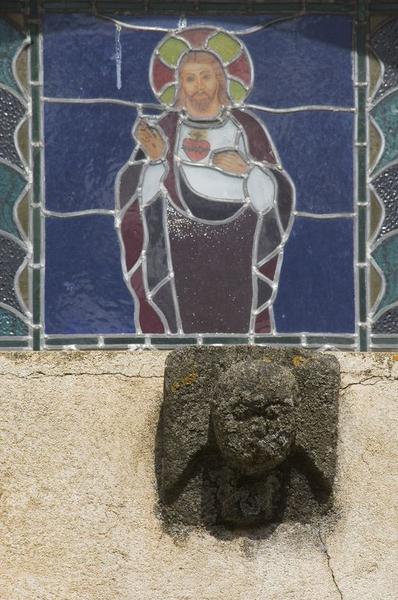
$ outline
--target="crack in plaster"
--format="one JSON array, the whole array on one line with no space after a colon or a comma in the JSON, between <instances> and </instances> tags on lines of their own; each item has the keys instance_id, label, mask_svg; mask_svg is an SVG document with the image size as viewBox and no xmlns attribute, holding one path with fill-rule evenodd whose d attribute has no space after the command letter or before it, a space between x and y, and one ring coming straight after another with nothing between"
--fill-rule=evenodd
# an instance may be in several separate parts
<instances>
[{"instance_id":1,"label":"crack in plaster","mask_svg":"<svg viewBox=\"0 0 398 600\"><path fill-rule=\"evenodd\" d=\"M319 528L318 532L319 540L320 540L323 551L327 559L327 563L333 582L341 600L343 600L343 595L341 590L336 580L335 574L331 563L331 557L328 550L327 546L322 536L321 531Z\"/></svg>"},{"instance_id":2,"label":"crack in plaster","mask_svg":"<svg viewBox=\"0 0 398 600\"><path fill-rule=\"evenodd\" d=\"M129 375L128 374L116 371L90 372L81 371L71 372L54 373L41 371L35 371L30 373L20 374L5 371L0 373L0 377L13 377L18 379L37 378L41 377L50 378L56 377L59 378L71 376L88 376L95 377L104 376L121 377L127 379L163 379L164 375L151 375L143 374L140 369L138 373ZM366 386L372 386L382 382L391 380L390 376L383 377L377 376L369 376L358 381L352 382L344 386L341 386L340 390L344 391L351 387L363 385Z\"/></svg>"},{"instance_id":3,"label":"crack in plaster","mask_svg":"<svg viewBox=\"0 0 398 600\"><path fill-rule=\"evenodd\" d=\"M359 381L350 383L344 386L341 386L341 391L343 391L351 387L356 386L362 385L365 386L373 386L383 381L386 381L390 379L389 377L383 377L371 376L360 380Z\"/></svg>"},{"instance_id":4,"label":"crack in plaster","mask_svg":"<svg viewBox=\"0 0 398 600\"><path fill-rule=\"evenodd\" d=\"M48 378L53 378L55 377L60 378L70 376L90 376L94 377L103 376L117 376L122 377L128 379L163 379L163 375L143 375L139 373L138 374L130 375L123 373L114 371L108 372L99 372L95 373L85 372L75 372L53 373L48 373L41 371L34 371L36 372L21 375L14 373L10 373L6 372L0 373L0 377L13 377L19 379L26 379L30 378L35 379L43 377Z\"/></svg>"}]
</instances>

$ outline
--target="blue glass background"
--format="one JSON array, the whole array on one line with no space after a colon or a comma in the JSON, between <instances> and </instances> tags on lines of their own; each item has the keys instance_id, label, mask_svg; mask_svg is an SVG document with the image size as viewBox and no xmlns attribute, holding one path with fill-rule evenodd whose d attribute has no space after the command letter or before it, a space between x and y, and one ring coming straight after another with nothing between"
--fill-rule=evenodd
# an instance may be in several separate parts
<instances>
[{"instance_id":1,"label":"blue glass background","mask_svg":"<svg viewBox=\"0 0 398 600\"><path fill-rule=\"evenodd\" d=\"M256 111L257 116L265 122L278 152L282 164L294 182L297 195L297 211L324 213L353 213L353 142L354 114L341 112L309 111L280 114L273 114Z\"/></svg>"},{"instance_id":2,"label":"blue glass background","mask_svg":"<svg viewBox=\"0 0 398 600\"><path fill-rule=\"evenodd\" d=\"M265 29L242 37L251 55L254 67L255 81L262 84L254 87L247 102L279 108L307 105L353 106L352 65L352 21L351 17L327 16L311 16L279 22ZM44 37L43 56L45 77L44 94L48 96L84 98L113 98L152 103L155 99L149 85L148 72L150 57L155 46L165 35L164 31L122 30L120 38L122 47L122 88L118 91L116 83L115 40L115 27L113 23L96 19L90 16L73 15L47 15L44 20ZM223 21L203 18L195 21L190 18L190 24L207 22L214 25ZM160 24L158 18L153 25ZM253 18L246 23L253 24Z\"/></svg>"},{"instance_id":3,"label":"blue glass background","mask_svg":"<svg viewBox=\"0 0 398 600\"><path fill-rule=\"evenodd\" d=\"M46 334L101 333L127 333L134 332L134 308L131 296L123 282L120 257L120 248L114 226L114 220L112 216L95 215L70 218L46 218L46 245L45 312Z\"/></svg>"},{"instance_id":4,"label":"blue glass background","mask_svg":"<svg viewBox=\"0 0 398 600\"><path fill-rule=\"evenodd\" d=\"M122 53L122 88L118 91L117 86L115 52L115 26L110 22L95 19L90 15L51 15L44 18L43 66L45 75L44 94L48 96L84 98L113 98L143 102L153 102L155 98L150 88L148 78L148 66L153 49L164 36L164 32L122 30L121 35Z\"/></svg>"},{"instance_id":5,"label":"blue glass background","mask_svg":"<svg viewBox=\"0 0 398 600\"><path fill-rule=\"evenodd\" d=\"M278 333L304 332L325 333L347 333L354 332L355 314L354 297L355 299L353 264L353 223L351 219L314 219L297 217L285 249L278 293L274 308L276 326Z\"/></svg>"},{"instance_id":6,"label":"blue glass background","mask_svg":"<svg viewBox=\"0 0 398 600\"><path fill-rule=\"evenodd\" d=\"M298 211L321 213L351 213L353 209L353 112L306 110L307 104L353 108L352 55L352 21L350 17L308 16L275 23L263 31L241 35L253 59L256 84L247 102L278 109L298 107L298 111L286 113L255 111L267 126L283 164L295 184ZM134 333L133 301L122 279L120 250L112 216L93 216L46 219L46 334ZM114 178L133 150L131 130L137 114L135 108L111 103L45 103L46 208L53 211L70 212L91 209L114 209ZM349 219L316 220L297 217L286 248L278 295L274 308L278 332L348 333L354 331L353 220ZM116 88L115 27L112 22L81 15L49 15L44 18L44 94L51 97L91 99L104 98L143 102L157 102L148 83L148 66L153 49L165 35L164 31L140 31L122 30L122 89ZM240 31L259 23L271 22L275 17L187 18L188 24L206 23ZM174 17L144 18L122 17L124 21L150 27L173 27L178 23Z\"/></svg>"},{"instance_id":7,"label":"blue glass background","mask_svg":"<svg viewBox=\"0 0 398 600\"><path fill-rule=\"evenodd\" d=\"M256 81L261 82L261 86L255 86L247 102L277 107L289 107L301 105L331 105L348 107L353 105L352 66L352 21L350 17L328 16L310 16L280 22L265 30L244 37L244 41L253 59Z\"/></svg>"},{"instance_id":8,"label":"blue glass background","mask_svg":"<svg viewBox=\"0 0 398 600\"><path fill-rule=\"evenodd\" d=\"M113 209L115 202L115 179L118 172L129 158L134 147L131 130L136 117L136 110L130 107L106 104L46 104L44 113L45 121L45 136L46 208L53 211L64 212L85 210L94 208Z\"/></svg>"}]
</instances>

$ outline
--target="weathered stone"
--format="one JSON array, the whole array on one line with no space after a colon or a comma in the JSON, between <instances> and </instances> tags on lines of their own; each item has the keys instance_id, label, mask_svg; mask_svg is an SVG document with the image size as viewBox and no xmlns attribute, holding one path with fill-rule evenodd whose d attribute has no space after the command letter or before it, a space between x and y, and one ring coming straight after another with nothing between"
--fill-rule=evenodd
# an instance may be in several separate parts
<instances>
[{"instance_id":1,"label":"weathered stone","mask_svg":"<svg viewBox=\"0 0 398 600\"><path fill-rule=\"evenodd\" d=\"M221 374L211 405L212 423L218 448L225 461L236 467L242 474L253 475L266 472L282 463L289 456L295 437L295 407L297 400L298 391L295 379L290 370L283 366L268 364L260 360L234 363L226 372Z\"/></svg>"},{"instance_id":2,"label":"weathered stone","mask_svg":"<svg viewBox=\"0 0 398 600\"><path fill-rule=\"evenodd\" d=\"M336 358L299 349L276 349L240 346L217 348L191 348L170 353L166 364L164 402L158 432L158 481L163 516L168 524L243 527L264 524L286 518L306 521L330 508L335 470L339 376L339 365Z\"/></svg>"}]
</instances>

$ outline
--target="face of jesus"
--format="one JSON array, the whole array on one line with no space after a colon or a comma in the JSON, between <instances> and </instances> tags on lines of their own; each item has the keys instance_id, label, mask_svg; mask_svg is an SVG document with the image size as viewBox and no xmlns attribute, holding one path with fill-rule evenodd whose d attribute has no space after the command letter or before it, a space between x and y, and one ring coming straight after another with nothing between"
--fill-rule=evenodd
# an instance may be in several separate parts
<instances>
[{"instance_id":1,"label":"face of jesus","mask_svg":"<svg viewBox=\"0 0 398 600\"><path fill-rule=\"evenodd\" d=\"M220 102L218 98L219 84L214 67L211 63L194 62L185 64L180 73L181 86L184 94L186 108L189 114L200 117L208 117L215 116L219 113L221 106Z\"/></svg>"}]
</instances>

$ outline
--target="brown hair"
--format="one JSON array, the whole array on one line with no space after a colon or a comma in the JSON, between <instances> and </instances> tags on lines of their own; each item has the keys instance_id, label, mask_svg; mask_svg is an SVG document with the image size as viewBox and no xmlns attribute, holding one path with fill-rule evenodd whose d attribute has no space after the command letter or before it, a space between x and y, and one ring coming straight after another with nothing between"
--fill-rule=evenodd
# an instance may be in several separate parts
<instances>
[{"instance_id":1,"label":"brown hair","mask_svg":"<svg viewBox=\"0 0 398 600\"><path fill-rule=\"evenodd\" d=\"M215 74L219 84L218 91L218 99L221 105L227 106L232 103L228 93L227 86L227 81L224 68L217 56L210 52L203 50L197 51L191 50L184 55L178 66L178 74L180 74L183 68L188 64L196 63L211 64L215 69ZM184 106L185 102L184 92L181 83L180 76L178 79L178 86L175 100L174 107L181 108Z\"/></svg>"}]
</instances>

